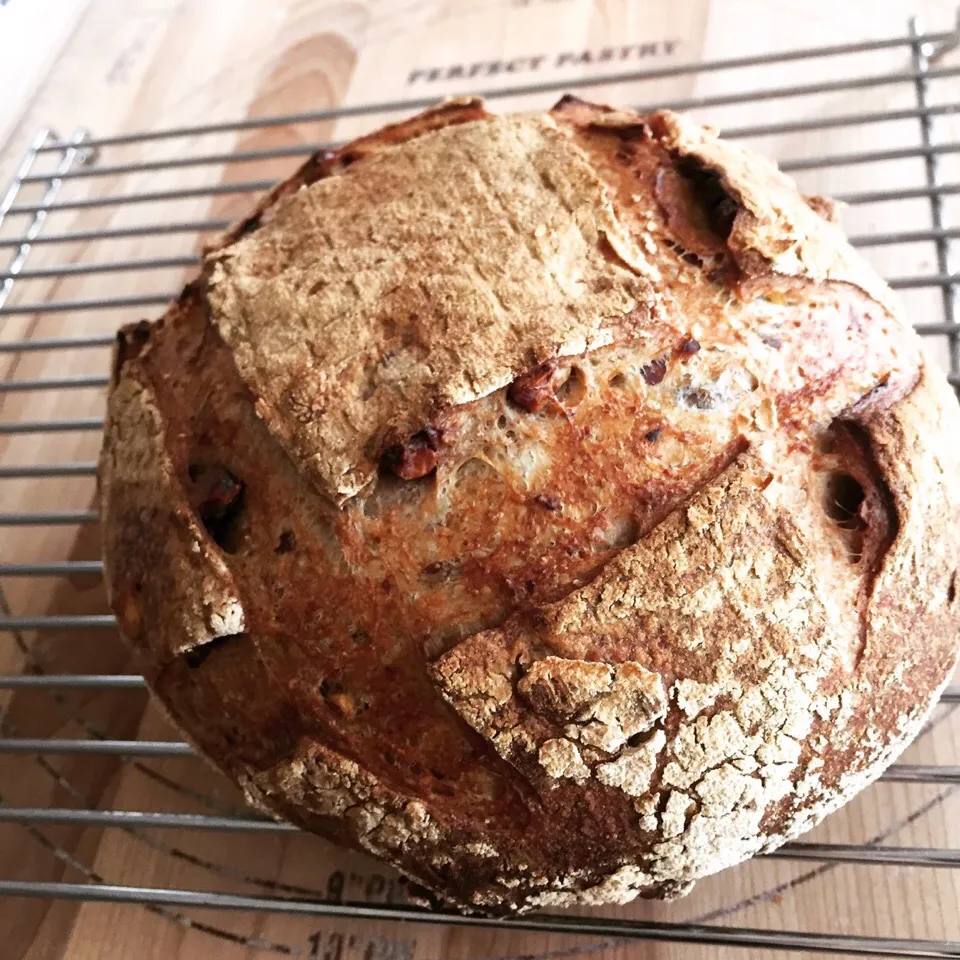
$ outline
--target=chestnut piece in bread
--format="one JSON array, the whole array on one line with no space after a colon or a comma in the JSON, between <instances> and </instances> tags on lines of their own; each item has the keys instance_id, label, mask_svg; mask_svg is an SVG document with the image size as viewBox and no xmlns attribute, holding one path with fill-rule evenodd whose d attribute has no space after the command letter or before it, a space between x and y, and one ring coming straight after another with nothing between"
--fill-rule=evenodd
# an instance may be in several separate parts
<instances>
[{"instance_id":1,"label":"chestnut piece in bread","mask_svg":"<svg viewBox=\"0 0 960 960\"><path fill-rule=\"evenodd\" d=\"M388 861L450 904L492 912L680 895L697 879L796 837L877 777L918 731L955 665L960 615L955 569L960 545L960 414L943 375L929 366L896 300L831 222L769 162L672 113L637 115L566 98L549 113L493 117L478 100L455 100L310 161L206 252L200 274L160 321L120 332L100 474L107 583L122 632L168 716L261 809Z\"/></svg>"}]
</instances>

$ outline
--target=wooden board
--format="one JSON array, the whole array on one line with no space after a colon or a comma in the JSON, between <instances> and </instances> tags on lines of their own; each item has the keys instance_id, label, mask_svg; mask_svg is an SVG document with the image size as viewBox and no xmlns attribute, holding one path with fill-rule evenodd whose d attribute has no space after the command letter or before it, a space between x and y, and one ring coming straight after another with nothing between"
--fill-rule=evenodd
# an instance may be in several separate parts
<instances>
[{"instance_id":1,"label":"wooden board","mask_svg":"<svg viewBox=\"0 0 960 960\"><path fill-rule=\"evenodd\" d=\"M628 0L193 0L153 0L136 6L119 0L72 0L78 26L41 82L21 84L18 105L5 104L11 135L0 156L0 189L39 127L49 125L64 136L80 125L103 135L392 100L406 101L530 82L571 82L582 76L904 34L908 15L920 9L931 26L947 30L954 16L951 3L736 0L642 4ZM438 927L140 907L0 900L3 958L99 960L262 957L273 953L340 960L472 960L514 957L715 957L736 951ZM404 896L397 875L362 856L343 853L314 837L0 826L0 876L390 901ZM960 882L949 871L818 865L765 859L702 882L691 896L672 905L636 903L605 915L675 921L697 919L746 927L960 940ZM241 809L236 790L196 760L130 761L52 757L43 761L0 755L0 799L8 804L218 813ZM810 839L857 843L881 836L888 844L960 848L960 794L943 787L879 784L816 830ZM0 695L5 735L168 738L173 735L141 692ZM648 103L910 69L908 49L824 60L597 86L589 94L618 103ZM327 142L357 134L399 113L376 114L104 148L94 167ZM64 181L62 200L247 182L281 176L298 162L291 158L137 171ZM111 632L0 636L0 673L18 672L33 662L52 672L123 672L131 667ZM237 216L251 201L251 193L228 194L58 212L43 228L48 235ZM900 84L697 111L699 117L726 126L914 107L912 85ZM17 282L9 304L172 293L190 270L165 268ZM910 120L754 138L752 144L781 158L911 146L917 142L918 124ZM202 242L196 232L35 246L30 267L194 255ZM103 593L95 577L4 580L4 596L17 615L105 612ZM95 526L0 527L0 556L5 562L97 558ZM4 315L0 340L105 333L153 308ZM807 191L844 192L919 185L924 171L916 159L805 171L800 182ZM0 481L0 510L14 512L93 507L93 478L86 477ZM102 416L102 389L0 393L0 422ZM100 441L95 431L0 435L0 457L5 465L94 460ZM0 376L18 379L104 374L108 357L103 349L0 354ZM852 207L845 216L852 235L928 228L929 204L918 200ZM919 763L960 763L960 718L944 709L906 758ZM937 272L932 244L871 248L870 256L887 276ZM939 320L939 291L922 289L909 295L911 317ZM553 94L500 99L498 108L548 105ZM23 38L24 69L51 46ZM935 98L960 100L956 80L939 82ZM0 229L0 239L22 232L25 220L11 217ZM955 155L943 158L946 180L960 181ZM939 136L959 140L957 121L946 119ZM39 198L32 187L20 201Z\"/></svg>"}]
</instances>

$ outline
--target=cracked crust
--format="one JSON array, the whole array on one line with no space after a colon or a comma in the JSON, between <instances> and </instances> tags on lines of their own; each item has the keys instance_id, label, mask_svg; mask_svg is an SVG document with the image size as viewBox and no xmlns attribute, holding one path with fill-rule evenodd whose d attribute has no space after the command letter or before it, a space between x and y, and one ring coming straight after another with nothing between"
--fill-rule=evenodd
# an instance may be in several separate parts
<instances>
[{"instance_id":1,"label":"cracked crust","mask_svg":"<svg viewBox=\"0 0 960 960\"><path fill-rule=\"evenodd\" d=\"M928 369L891 293L845 242L825 201L802 197L772 164L669 112L642 116L565 99L549 114L491 117L477 99L456 100L310 161L207 250L201 274L159 322L120 331L100 474L107 583L119 623L155 695L201 751L241 784L252 805L392 862L426 888L463 908L502 911L682 895L694 881L805 831L877 776L918 730L956 662L960 414L942 376Z\"/></svg>"}]
</instances>

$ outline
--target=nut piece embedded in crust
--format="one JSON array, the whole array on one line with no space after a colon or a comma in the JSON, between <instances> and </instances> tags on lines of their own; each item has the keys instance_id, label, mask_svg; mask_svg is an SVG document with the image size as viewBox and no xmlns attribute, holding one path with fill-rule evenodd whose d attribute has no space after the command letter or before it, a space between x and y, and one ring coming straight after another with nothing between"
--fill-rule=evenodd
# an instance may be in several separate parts
<instances>
[{"instance_id":1,"label":"nut piece embedded in crust","mask_svg":"<svg viewBox=\"0 0 960 960\"><path fill-rule=\"evenodd\" d=\"M160 321L119 332L100 473L106 578L121 630L171 720L263 810L388 861L442 899L466 909L497 912L681 895L698 878L777 846L812 826L880 774L917 732L956 663L960 414L942 375L928 367L893 295L843 239L827 200L803 197L773 164L670 112L642 115L565 98L549 113L494 117L475 99L454 100L309 161L205 252L201 273Z\"/></svg>"}]
</instances>

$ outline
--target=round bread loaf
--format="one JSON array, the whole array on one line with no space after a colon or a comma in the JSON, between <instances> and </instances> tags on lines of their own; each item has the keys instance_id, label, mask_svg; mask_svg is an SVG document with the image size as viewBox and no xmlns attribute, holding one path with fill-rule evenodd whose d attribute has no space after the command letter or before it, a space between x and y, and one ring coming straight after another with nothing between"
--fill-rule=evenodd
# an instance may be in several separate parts
<instances>
[{"instance_id":1,"label":"round bread loaf","mask_svg":"<svg viewBox=\"0 0 960 960\"><path fill-rule=\"evenodd\" d=\"M205 756L241 784L252 805L388 861L449 903L486 912L680 895L697 879L796 837L877 777L915 735L953 669L957 655L960 414L943 375L930 367L891 293L844 240L827 201L805 197L769 162L672 113L640 115L565 98L550 113L493 117L477 99L451 102L311 160L206 252L200 274L161 320L120 331L100 473L107 582L121 630L168 715Z\"/></svg>"}]
</instances>

